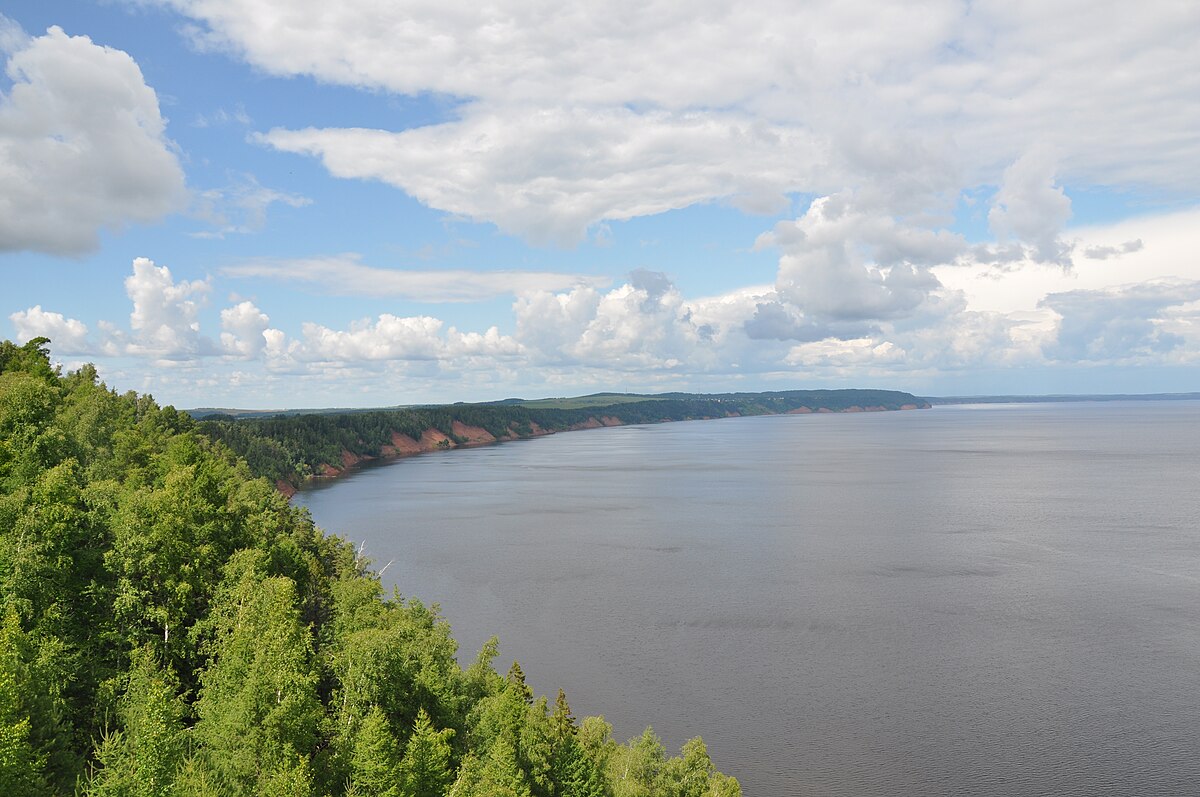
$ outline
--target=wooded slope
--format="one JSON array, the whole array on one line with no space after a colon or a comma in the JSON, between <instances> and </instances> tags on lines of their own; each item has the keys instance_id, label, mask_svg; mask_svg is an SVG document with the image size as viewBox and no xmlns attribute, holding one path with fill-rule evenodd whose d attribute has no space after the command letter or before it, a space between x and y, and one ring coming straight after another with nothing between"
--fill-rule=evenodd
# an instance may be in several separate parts
<instances>
[{"instance_id":1,"label":"wooded slope","mask_svg":"<svg viewBox=\"0 0 1200 797\"><path fill-rule=\"evenodd\" d=\"M554 703L533 697L516 662L503 677L492 666L498 647L493 639L466 669L457 664L455 643L436 606L384 593L377 577L344 539L326 535L224 444L199 431L192 417L133 393L119 395L99 383L91 367L63 376L50 366L43 338L22 346L0 342L0 795L121 795L403 797L520 795L530 797L719 797L741 794L737 781L717 772L699 738L685 744L680 757L668 758L651 730L622 746L600 716L575 721L562 692Z\"/></svg>"}]
</instances>

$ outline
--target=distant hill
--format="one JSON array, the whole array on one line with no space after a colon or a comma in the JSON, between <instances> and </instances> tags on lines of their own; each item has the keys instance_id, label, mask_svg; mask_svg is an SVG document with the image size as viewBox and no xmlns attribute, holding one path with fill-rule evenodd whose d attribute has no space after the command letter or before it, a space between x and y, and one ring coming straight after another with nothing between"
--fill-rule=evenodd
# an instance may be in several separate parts
<instances>
[{"instance_id":1,"label":"distant hill","mask_svg":"<svg viewBox=\"0 0 1200 797\"><path fill-rule=\"evenodd\" d=\"M289 491L311 478L334 477L365 460L402 456L452 448L540 436L562 431L609 426L766 414L881 411L926 408L930 404L912 394L895 391L847 389L710 394L671 393L651 395L603 393L586 396L529 400L514 399L485 403L398 407L382 409L257 411L201 409L188 412L199 421L198 428L214 440L222 441L247 461L254 474L272 478L282 490Z\"/></svg>"},{"instance_id":2,"label":"distant hill","mask_svg":"<svg viewBox=\"0 0 1200 797\"><path fill-rule=\"evenodd\" d=\"M499 405L565 409L611 406L619 404L663 399L667 397L679 397L698 398L701 394L642 394L620 393L598 393L577 397L564 397L527 400L517 398L487 403Z\"/></svg>"},{"instance_id":3,"label":"distant hill","mask_svg":"<svg viewBox=\"0 0 1200 797\"><path fill-rule=\"evenodd\" d=\"M314 408L257 410L226 408L199 408L183 410L197 420L221 416L238 419L302 415L334 415L404 409L401 404L393 407L383 408Z\"/></svg>"}]
</instances>

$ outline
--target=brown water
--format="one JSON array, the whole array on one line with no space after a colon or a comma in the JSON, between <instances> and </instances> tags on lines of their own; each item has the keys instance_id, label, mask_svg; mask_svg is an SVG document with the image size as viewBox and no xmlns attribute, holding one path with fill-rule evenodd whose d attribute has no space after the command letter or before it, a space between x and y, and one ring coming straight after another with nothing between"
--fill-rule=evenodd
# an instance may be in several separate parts
<instances>
[{"instance_id":1,"label":"brown water","mask_svg":"<svg viewBox=\"0 0 1200 797\"><path fill-rule=\"evenodd\" d=\"M414 458L370 469L298 496L321 526L360 541L402 593L441 603L467 660L493 632L501 637L501 669L517 657L539 693L565 688L575 714L604 713L623 739L651 724L671 748L699 733L721 769L739 777L748 797L796 795L1200 795L1200 402L997 405L862 415L780 416L603 429Z\"/></svg>"}]
</instances>

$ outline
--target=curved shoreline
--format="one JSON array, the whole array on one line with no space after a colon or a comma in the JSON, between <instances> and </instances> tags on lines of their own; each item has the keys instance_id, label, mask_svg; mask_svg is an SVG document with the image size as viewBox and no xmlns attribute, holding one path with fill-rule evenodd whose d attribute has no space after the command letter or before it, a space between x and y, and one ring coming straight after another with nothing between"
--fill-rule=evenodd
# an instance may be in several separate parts
<instances>
[{"instance_id":1,"label":"curved shoreline","mask_svg":"<svg viewBox=\"0 0 1200 797\"><path fill-rule=\"evenodd\" d=\"M282 479L276 480L275 487L289 499L310 484L335 480L354 472L363 464L386 462L424 454L496 444L516 440L533 439L559 433L627 425L624 421L612 414L613 407L604 407L609 413L589 416L587 420L558 430L542 428L531 421L531 433L521 434L511 427L506 435L497 436L479 426L469 426L456 419L451 422L451 436L433 427L425 429L418 440L395 431L391 431L391 442L382 446L380 455L361 455L342 449L339 467L325 461L317 466L319 472L310 476L298 485ZM756 415L845 414L871 412L887 412L929 409L933 406L927 402L904 404L895 409L879 405L862 406L854 405L840 409L800 407L781 413L757 413ZM683 418L663 418L652 423L669 423L693 420L718 420L731 417L747 417L742 412L730 411L724 415Z\"/></svg>"}]
</instances>

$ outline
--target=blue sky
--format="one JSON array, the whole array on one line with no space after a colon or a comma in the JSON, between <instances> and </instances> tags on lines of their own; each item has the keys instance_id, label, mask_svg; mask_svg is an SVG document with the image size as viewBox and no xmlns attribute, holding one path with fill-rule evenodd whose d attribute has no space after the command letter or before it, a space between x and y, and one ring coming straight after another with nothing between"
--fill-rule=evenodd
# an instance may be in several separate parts
<instances>
[{"instance_id":1,"label":"blue sky","mask_svg":"<svg viewBox=\"0 0 1200 797\"><path fill-rule=\"evenodd\" d=\"M93 361L112 387L142 390L177 406L363 406L621 391L887 387L927 394L1200 391L1200 84L1200 10L1175 4L931 2L911 6L865 0L797 11L791 3L492 4L485 9L430 2L267 0L136 0L92 2L7 2L0 18L0 327L17 341L44 334L66 368Z\"/></svg>"}]
</instances>

